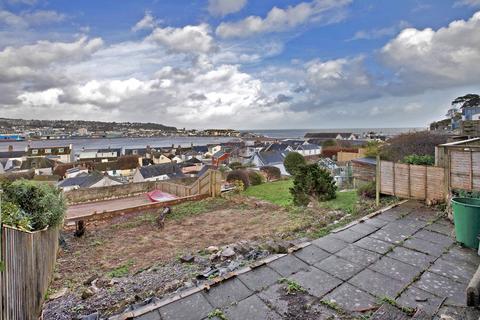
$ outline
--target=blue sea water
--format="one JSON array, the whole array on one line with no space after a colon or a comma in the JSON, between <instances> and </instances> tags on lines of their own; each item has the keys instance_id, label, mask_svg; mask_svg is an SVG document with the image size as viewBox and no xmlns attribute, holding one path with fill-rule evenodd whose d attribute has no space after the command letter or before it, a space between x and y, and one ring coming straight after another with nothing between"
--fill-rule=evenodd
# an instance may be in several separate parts
<instances>
[{"instance_id":1,"label":"blue sea water","mask_svg":"<svg viewBox=\"0 0 480 320\"><path fill-rule=\"evenodd\" d=\"M246 131L272 138L284 139L287 138L303 138L306 133L326 133L330 132L341 133L348 133L361 134L369 132L374 132L388 136L393 136L401 133L405 133L413 131L419 131L428 129L426 128L342 128L338 129L299 129L277 130L246 130Z\"/></svg>"}]
</instances>

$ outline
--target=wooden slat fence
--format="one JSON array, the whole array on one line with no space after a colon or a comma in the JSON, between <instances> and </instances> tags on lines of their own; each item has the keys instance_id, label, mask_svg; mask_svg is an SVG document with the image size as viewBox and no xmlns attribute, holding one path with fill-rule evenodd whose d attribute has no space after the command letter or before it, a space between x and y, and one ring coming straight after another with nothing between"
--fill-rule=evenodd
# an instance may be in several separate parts
<instances>
[{"instance_id":1,"label":"wooden slat fence","mask_svg":"<svg viewBox=\"0 0 480 320\"><path fill-rule=\"evenodd\" d=\"M157 181L155 187L159 190L175 195L179 197L185 197L197 195L203 195L207 194L214 197L220 194L221 182L221 172L214 170L210 170L200 177L192 184L188 186L174 183L166 181Z\"/></svg>"},{"instance_id":2,"label":"wooden slat fence","mask_svg":"<svg viewBox=\"0 0 480 320\"><path fill-rule=\"evenodd\" d=\"M443 201L445 198L445 168L438 167L403 164L386 161L380 161L380 192L384 194L392 195L405 198L424 200L436 200Z\"/></svg>"},{"instance_id":3,"label":"wooden slat fence","mask_svg":"<svg viewBox=\"0 0 480 320\"><path fill-rule=\"evenodd\" d=\"M58 247L58 243L59 231L58 227L35 232L25 232L5 225L1 227L1 240L2 247L1 254L1 258L4 263L5 268L0 274L0 319L5 320L28 320L38 319L41 313L42 306L54 269Z\"/></svg>"},{"instance_id":4,"label":"wooden slat fence","mask_svg":"<svg viewBox=\"0 0 480 320\"><path fill-rule=\"evenodd\" d=\"M449 181L452 189L462 189L472 191L480 191L480 153L478 150L468 149L466 150L451 150L448 155Z\"/></svg>"}]
</instances>

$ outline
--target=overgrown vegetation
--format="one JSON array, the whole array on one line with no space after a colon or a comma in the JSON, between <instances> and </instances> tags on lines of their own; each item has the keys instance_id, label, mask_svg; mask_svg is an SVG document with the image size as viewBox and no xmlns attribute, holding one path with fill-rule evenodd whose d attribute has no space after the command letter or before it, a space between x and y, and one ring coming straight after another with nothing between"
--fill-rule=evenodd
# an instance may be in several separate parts
<instances>
[{"instance_id":1,"label":"overgrown vegetation","mask_svg":"<svg viewBox=\"0 0 480 320\"><path fill-rule=\"evenodd\" d=\"M264 173L265 174L268 181L277 180L281 178L281 172L279 168L272 166L265 166L260 168L260 171Z\"/></svg>"},{"instance_id":2,"label":"overgrown vegetation","mask_svg":"<svg viewBox=\"0 0 480 320\"><path fill-rule=\"evenodd\" d=\"M179 220L189 216L192 216L211 211L217 210L223 208L228 200L220 197L215 198L210 198L203 200L199 201L185 202L175 206L172 208L172 212L166 217L169 219Z\"/></svg>"},{"instance_id":3,"label":"overgrown vegetation","mask_svg":"<svg viewBox=\"0 0 480 320\"><path fill-rule=\"evenodd\" d=\"M62 222L66 209L66 202L61 191L57 188L48 184L25 180L21 179L13 182L2 182L2 188L4 192L2 195L2 219L3 223L28 231L41 230L49 226L54 227L58 225Z\"/></svg>"},{"instance_id":4,"label":"overgrown vegetation","mask_svg":"<svg viewBox=\"0 0 480 320\"><path fill-rule=\"evenodd\" d=\"M357 194L362 197L372 199L376 197L376 183L372 181L361 185L357 188Z\"/></svg>"},{"instance_id":5,"label":"overgrown vegetation","mask_svg":"<svg viewBox=\"0 0 480 320\"><path fill-rule=\"evenodd\" d=\"M380 154L383 159L396 162L402 161L407 156L415 154L421 156L429 155L434 157L435 153L435 146L446 143L448 136L442 134L434 133L427 131L420 131L422 132L403 133L392 138L384 145L381 148Z\"/></svg>"},{"instance_id":6,"label":"overgrown vegetation","mask_svg":"<svg viewBox=\"0 0 480 320\"><path fill-rule=\"evenodd\" d=\"M306 165L306 161L305 159L300 153L296 152L292 152L288 153L284 160L285 171L286 170L291 176L295 175L298 171L300 167Z\"/></svg>"},{"instance_id":7,"label":"overgrown vegetation","mask_svg":"<svg viewBox=\"0 0 480 320\"><path fill-rule=\"evenodd\" d=\"M284 289L285 290L287 294L293 294L306 292L306 290L299 284L293 280L286 278L282 278L277 281L281 284L285 284Z\"/></svg>"},{"instance_id":8,"label":"overgrown vegetation","mask_svg":"<svg viewBox=\"0 0 480 320\"><path fill-rule=\"evenodd\" d=\"M214 319L216 318L222 320L228 320L224 313L219 309L214 309L214 310L210 312L207 316L208 319Z\"/></svg>"},{"instance_id":9,"label":"overgrown vegetation","mask_svg":"<svg viewBox=\"0 0 480 320\"><path fill-rule=\"evenodd\" d=\"M452 191L455 196L466 198L476 198L480 199L480 191L472 191L460 189L456 189Z\"/></svg>"},{"instance_id":10,"label":"overgrown vegetation","mask_svg":"<svg viewBox=\"0 0 480 320\"><path fill-rule=\"evenodd\" d=\"M427 154L429 155L421 155L413 154L411 155L405 156L402 162L406 164L419 165L430 165L428 166L434 165L435 161L435 160L434 156Z\"/></svg>"},{"instance_id":11,"label":"overgrown vegetation","mask_svg":"<svg viewBox=\"0 0 480 320\"><path fill-rule=\"evenodd\" d=\"M247 189L250 185L249 177L247 172L244 170L234 170L230 172L229 172L226 178L226 181L230 183L232 183L235 181L240 181L242 182L245 189Z\"/></svg>"},{"instance_id":12,"label":"overgrown vegetation","mask_svg":"<svg viewBox=\"0 0 480 320\"><path fill-rule=\"evenodd\" d=\"M112 278L117 278L124 277L128 275L130 271L130 268L134 265L134 261L133 260L129 260L129 261L121 265L108 273L107 275Z\"/></svg>"},{"instance_id":13,"label":"overgrown vegetation","mask_svg":"<svg viewBox=\"0 0 480 320\"><path fill-rule=\"evenodd\" d=\"M249 172L248 170L248 175L249 181L251 186L254 186L262 184L264 182L264 178L263 177L260 173L256 171L250 170Z\"/></svg>"},{"instance_id":14,"label":"overgrown vegetation","mask_svg":"<svg viewBox=\"0 0 480 320\"><path fill-rule=\"evenodd\" d=\"M328 171L320 167L316 164L309 164L311 165L299 166L294 177L293 187L290 190L293 197L294 204L300 206L306 206L313 200L324 201L336 198L336 192L337 188L333 178Z\"/></svg>"}]
</instances>

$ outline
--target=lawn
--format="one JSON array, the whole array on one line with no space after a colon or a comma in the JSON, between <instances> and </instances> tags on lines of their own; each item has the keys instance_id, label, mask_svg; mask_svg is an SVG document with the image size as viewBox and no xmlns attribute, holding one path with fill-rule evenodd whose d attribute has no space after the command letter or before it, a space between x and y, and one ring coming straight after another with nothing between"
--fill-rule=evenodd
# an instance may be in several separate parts
<instances>
[{"instance_id":1,"label":"lawn","mask_svg":"<svg viewBox=\"0 0 480 320\"><path fill-rule=\"evenodd\" d=\"M249 187L245 192L246 196L251 196L260 199L282 206L287 207L293 204L293 199L289 189L293 184L293 180L283 180ZM321 202L320 206L325 208L344 211L350 213L354 211L354 206L358 199L357 193L354 191L349 191L345 192L337 192L337 198L325 202Z\"/></svg>"}]
</instances>

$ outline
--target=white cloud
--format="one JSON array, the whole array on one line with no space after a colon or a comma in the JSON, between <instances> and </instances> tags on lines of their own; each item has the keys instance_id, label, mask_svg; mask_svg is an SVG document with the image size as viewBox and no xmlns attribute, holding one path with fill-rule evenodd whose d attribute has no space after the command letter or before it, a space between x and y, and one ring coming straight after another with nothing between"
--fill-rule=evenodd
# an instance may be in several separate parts
<instances>
[{"instance_id":1,"label":"white cloud","mask_svg":"<svg viewBox=\"0 0 480 320\"><path fill-rule=\"evenodd\" d=\"M459 0L454 3L454 6L468 6L473 7L480 6L480 0Z\"/></svg>"},{"instance_id":2,"label":"white cloud","mask_svg":"<svg viewBox=\"0 0 480 320\"><path fill-rule=\"evenodd\" d=\"M52 88L43 91L37 92L26 92L18 96L18 98L22 103L23 105L32 106L50 106L55 105L59 103L59 96L63 95L63 90L58 88Z\"/></svg>"},{"instance_id":3,"label":"white cloud","mask_svg":"<svg viewBox=\"0 0 480 320\"><path fill-rule=\"evenodd\" d=\"M410 85L425 88L451 86L458 86L480 81L480 12L476 12L468 21L462 20L454 21L446 27L435 30L429 28L422 30L411 28L403 30L399 35L384 46L381 51L381 56L386 64L395 70L399 79Z\"/></svg>"},{"instance_id":4,"label":"white cloud","mask_svg":"<svg viewBox=\"0 0 480 320\"><path fill-rule=\"evenodd\" d=\"M206 53L214 51L216 47L213 37L211 35L211 31L208 24L201 24L196 26L188 25L182 28L174 28L170 27L162 28L159 27L154 29L151 35L147 37L147 40L153 41L164 46L172 52L195 53Z\"/></svg>"},{"instance_id":5,"label":"white cloud","mask_svg":"<svg viewBox=\"0 0 480 320\"><path fill-rule=\"evenodd\" d=\"M144 16L141 20L137 22L135 26L132 27L132 31L136 32L142 30L149 30L153 29L157 26L157 22L151 12L146 12Z\"/></svg>"},{"instance_id":6,"label":"white cloud","mask_svg":"<svg viewBox=\"0 0 480 320\"><path fill-rule=\"evenodd\" d=\"M7 0L8 2L12 4L16 4L20 3L23 4L32 5L37 3L37 0Z\"/></svg>"},{"instance_id":7,"label":"white cloud","mask_svg":"<svg viewBox=\"0 0 480 320\"><path fill-rule=\"evenodd\" d=\"M22 29L35 26L60 22L65 20L66 16L55 11L49 10L39 10L28 12L24 12L20 14L15 14L6 10L0 10L0 23L9 27Z\"/></svg>"},{"instance_id":8,"label":"white cloud","mask_svg":"<svg viewBox=\"0 0 480 320\"><path fill-rule=\"evenodd\" d=\"M271 9L265 18L257 16L250 16L242 20L235 22L224 22L219 25L216 30L216 34L224 38L237 37L246 37L258 34L264 33L285 31L310 22L325 23L336 22L344 18L343 10L352 0L315 0L311 2L302 2L294 6L290 6L285 9L275 7Z\"/></svg>"},{"instance_id":9,"label":"white cloud","mask_svg":"<svg viewBox=\"0 0 480 320\"><path fill-rule=\"evenodd\" d=\"M208 6L208 10L210 14L216 16L220 16L222 17L227 15L233 13L240 11L247 3L247 0L209 0Z\"/></svg>"},{"instance_id":10,"label":"white cloud","mask_svg":"<svg viewBox=\"0 0 480 320\"><path fill-rule=\"evenodd\" d=\"M396 34L400 30L408 27L409 23L405 21L400 21L398 24L390 27L382 28L367 30L360 30L356 32L354 36L350 39L348 40L369 40L383 38L383 37L392 36Z\"/></svg>"}]
</instances>

